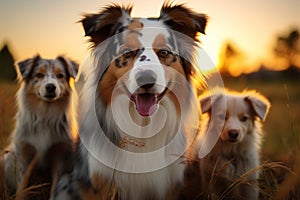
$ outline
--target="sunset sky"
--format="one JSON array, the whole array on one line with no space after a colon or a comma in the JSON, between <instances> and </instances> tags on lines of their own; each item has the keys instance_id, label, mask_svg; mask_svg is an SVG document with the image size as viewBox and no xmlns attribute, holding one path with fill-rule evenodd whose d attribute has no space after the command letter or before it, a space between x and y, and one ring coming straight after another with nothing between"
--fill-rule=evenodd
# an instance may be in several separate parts
<instances>
[{"instance_id":1,"label":"sunset sky","mask_svg":"<svg viewBox=\"0 0 300 200\"><path fill-rule=\"evenodd\" d=\"M158 16L162 4L165 0L130 0L132 1L91 0L0 0L0 48L4 42L8 43L17 60L25 59L39 53L44 57L55 57L59 54L63 54L81 63L84 59L88 52L88 47L87 38L83 37L84 33L81 24L77 23L83 13L96 12L102 7L111 2L123 4L125 5L130 4L135 5L131 16L143 17ZM225 41L232 41L245 55L245 62L254 67L259 63L268 59L275 43L277 35L286 34L293 28L300 29L300 0L228 0L224 1L218 0L179 0L173 2L180 3L186 3L187 6L198 12L206 13L210 18L207 28L207 35L201 37L203 48L216 64L217 62L219 51Z\"/></svg>"}]
</instances>

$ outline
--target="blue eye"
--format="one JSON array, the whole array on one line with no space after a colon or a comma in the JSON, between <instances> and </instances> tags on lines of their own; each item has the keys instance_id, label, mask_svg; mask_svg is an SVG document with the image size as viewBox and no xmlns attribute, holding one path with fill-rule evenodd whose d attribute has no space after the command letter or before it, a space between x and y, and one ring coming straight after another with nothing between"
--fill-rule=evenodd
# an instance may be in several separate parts
<instances>
[{"instance_id":1,"label":"blue eye","mask_svg":"<svg viewBox=\"0 0 300 200\"><path fill-rule=\"evenodd\" d=\"M129 48L127 48L122 51L122 56L125 58L129 58L133 55L133 51Z\"/></svg>"}]
</instances>

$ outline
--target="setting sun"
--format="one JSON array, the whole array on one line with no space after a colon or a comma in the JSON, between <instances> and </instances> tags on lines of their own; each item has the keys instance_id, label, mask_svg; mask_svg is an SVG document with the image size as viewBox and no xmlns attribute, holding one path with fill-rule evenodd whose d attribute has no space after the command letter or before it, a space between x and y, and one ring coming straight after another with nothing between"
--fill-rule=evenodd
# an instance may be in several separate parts
<instances>
[{"instance_id":1,"label":"setting sun","mask_svg":"<svg viewBox=\"0 0 300 200\"><path fill-rule=\"evenodd\" d=\"M229 0L223 6L218 6L218 2L210 1L181 0L173 3L184 3L189 7L198 12L204 13L209 16L209 21L206 30L206 35L200 35L201 47L206 53L212 63L201 64L203 71L220 67L223 61L220 57L223 50L225 41L232 41L243 55L230 70L235 76L240 74L255 71L259 68L260 63L269 64L271 55L278 35L288 31L292 28L300 27L299 19L300 15L298 9L300 6L300 2L296 0L292 0L276 2L270 0L264 1L247 1L242 3L235 0ZM8 43L17 60L24 59L39 53L45 57L54 57L58 54L69 56L81 63L82 63L88 53L89 49L88 38L84 37L83 29L78 21L82 18L82 14L98 11L102 7L110 3L108 0L104 0L96 2L91 0L83 2L78 0L74 0L71 4L61 1L38 1L28 6L28 2L20 1L17 3L10 1L2 2L0 10L1 15L0 22L1 26L0 39L1 44ZM113 2L133 6L132 16L137 17L141 17L158 16L164 0L142 1L126 1L117 0ZM271 68L278 69L285 68L276 64L270 64Z\"/></svg>"}]
</instances>

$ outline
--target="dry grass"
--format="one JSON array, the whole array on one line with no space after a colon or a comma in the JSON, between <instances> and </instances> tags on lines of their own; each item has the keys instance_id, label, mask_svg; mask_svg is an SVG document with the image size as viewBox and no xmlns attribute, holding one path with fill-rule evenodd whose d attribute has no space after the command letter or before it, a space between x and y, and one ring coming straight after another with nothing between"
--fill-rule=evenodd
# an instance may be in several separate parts
<instances>
[{"instance_id":1,"label":"dry grass","mask_svg":"<svg viewBox=\"0 0 300 200\"><path fill-rule=\"evenodd\" d=\"M253 188L254 189L260 191L261 200L263 198L268 199L272 197L273 196L272 192L265 190L261 188L264 183L264 179L261 179L260 182L254 182L253 180L249 180L249 177L258 172L262 172L268 170L278 169L285 170L288 172L292 173L292 171L282 163L278 162L265 162L257 167L250 170L246 172L237 179L233 181L233 182L222 194L219 199L219 200L223 199L227 199L231 192L235 190L238 186L242 184L246 184Z\"/></svg>"},{"instance_id":2,"label":"dry grass","mask_svg":"<svg viewBox=\"0 0 300 200\"><path fill-rule=\"evenodd\" d=\"M3 151L4 149L9 143L10 142L9 137L14 127L14 123L15 123L14 117L16 113L15 96L18 89L18 87L16 83L15 84L11 83L4 82L0 82L0 134L0 151Z\"/></svg>"}]
</instances>

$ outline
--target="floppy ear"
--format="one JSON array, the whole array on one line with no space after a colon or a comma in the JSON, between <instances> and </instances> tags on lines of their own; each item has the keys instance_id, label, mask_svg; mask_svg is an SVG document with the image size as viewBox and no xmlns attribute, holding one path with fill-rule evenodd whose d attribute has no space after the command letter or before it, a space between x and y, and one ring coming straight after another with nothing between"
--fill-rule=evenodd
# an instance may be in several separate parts
<instances>
[{"instance_id":1,"label":"floppy ear","mask_svg":"<svg viewBox=\"0 0 300 200\"><path fill-rule=\"evenodd\" d=\"M222 94L214 94L210 96L206 96L202 98L200 98L200 105L202 114L206 113L211 112L211 107L212 109L213 104L217 103L215 102L222 98Z\"/></svg>"},{"instance_id":2,"label":"floppy ear","mask_svg":"<svg viewBox=\"0 0 300 200\"><path fill-rule=\"evenodd\" d=\"M91 37L90 41L94 43L94 47L95 46L102 42L116 33L118 29L122 28L122 23L119 19L126 15L129 17L132 9L132 7L124 8L117 5L112 5L107 7L106 6L103 11L97 14L88 14L84 15L84 18L80 21L82 24L85 32L85 36L89 36Z\"/></svg>"},{"instance_id":3,"label":"floppy ear","mask_svg":"<svg viewBox=\"0 0 300 200\"><path fill-rule=\"evenodd\" d=\"M251 106L253 109L256 115L263 121L264 121L269 111L270 107L270 102L262 95L253 92L253 93L248 95L245 99Z\"/></svg>"},{"instance_id":4,"label":"floppy ear","mask_svg":"<svg viewBox=\"0 0 300 200\"><path fill-rule=\"evenodd\" d=\"M172 6L171 3L165 3L161 9L160 18L165 19L165 23L171 28L188 36L197 41L196 36L198 32L205 34L205 30L207 22L208 17L204 14L197 13L188 8L181 4Z\"/></svg>"},{"instance_id":5,"label":"floppy ear","mask_svg":"<svg viewBox=\"0 0 300 200\"><path fill-rule=\"evenodd\" d=\"M62 56L58 56L56 59L63 64L63 65L66 69L69 76L75 79L78 72L78 67L79 65L75 62Z\"/></svg>"},{"instance_id":6,"label":"floppy ear","mask_svg":"<svg viewBox=\"0 0 300 200\"><path fill-rule=\"evenodd\" d=\"M41 59L40 55L36 55L35 57L31 58L21 61L16 64L16 71L18 72L19 80L27 79L30 75L33 69L33 68L37 61Z\"/></svg>"}]
</instances>

